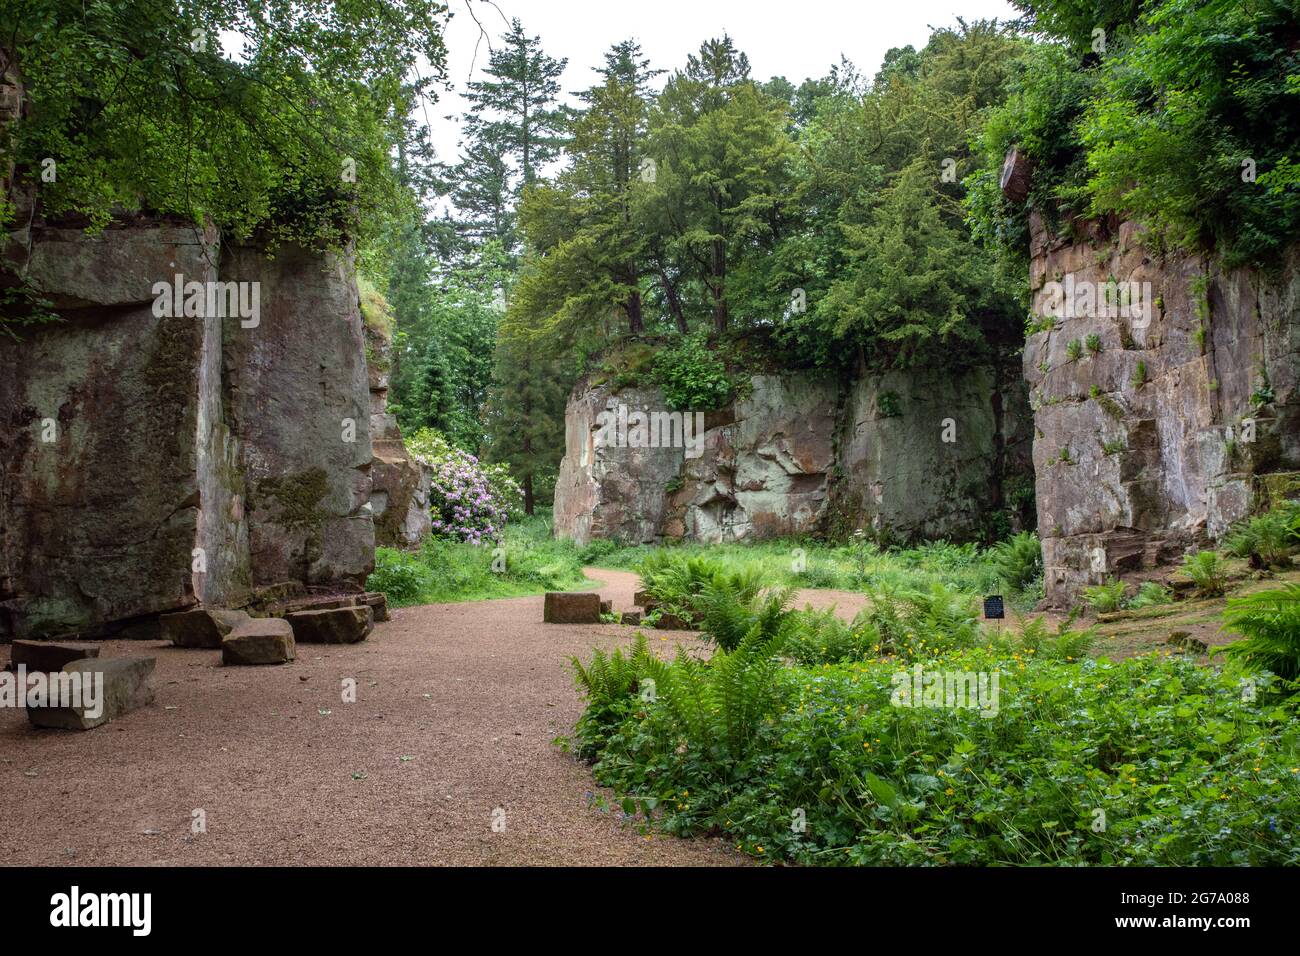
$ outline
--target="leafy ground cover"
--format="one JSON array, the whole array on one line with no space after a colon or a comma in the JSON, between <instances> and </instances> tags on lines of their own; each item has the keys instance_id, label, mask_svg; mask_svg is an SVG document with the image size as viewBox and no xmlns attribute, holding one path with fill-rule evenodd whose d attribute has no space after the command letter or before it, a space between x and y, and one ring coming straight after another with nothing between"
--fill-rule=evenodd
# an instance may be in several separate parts
<instances>
[{"instance_id":1,"label":"leafy ground cover","mask_svg":"<svg viewBox=\"0 0 1300 956\"><path fill-rule=\"evenodd\" d=\"M1264 581L1241 579L1224 612L1224 574L1205 576L1190 561L1185 573L1192 596L1180 601L1165 587L1139 587L1130 599L1119 582L1099 588L1090 601L1111 608L1087 629L1039 616L999 630L981 623L974 594L959 582L985 584L998 551L958 563L945 545L943 564L915 568L899 554L869 557L890 573L862 586L872 599L851 624L825 612L790 610L786 573L764 575L763 549L742 574L715 554L656 554L642 560L643 583L677 611L683 608L719 648L706 660L681 650L671 663L658 660L642 637L629 655L596 653L590 663L573 662L588 705L576 728L576 750L643 826L682 835L724 833L756 858L805 864L1226 865L1300 863L1300 836L1292 818L1300 802L1300 687L1300 588L1286 571ZM1207 643L1173 629L1159 651L1116 660L1094 655L1133 631L1146 633L1203 617L1236 638L1206 667Z\"/></svg>"}]
</instances>

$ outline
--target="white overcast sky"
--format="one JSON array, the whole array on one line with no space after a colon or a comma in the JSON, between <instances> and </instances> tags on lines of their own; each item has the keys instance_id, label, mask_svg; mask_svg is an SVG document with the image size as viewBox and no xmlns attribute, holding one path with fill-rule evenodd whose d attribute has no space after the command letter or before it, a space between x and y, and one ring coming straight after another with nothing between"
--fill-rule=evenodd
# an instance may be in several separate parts
<instances>
[{"instance_id":1,"label":"white overcast sky","mask_svg":"<svg viewBox=\"0 0 1300 956\"><path fill-rule=\"evenodd\" d=\"M888 49L911 44L920 49L934 27L955 25L956 19L1013 18L1017 13L1006 0L701 0L495 0L499 13L482 0L448 0L453 14L446 33L449 90L440 90L438 102L426 106L438 158L449 163L457 158L460 129L456 116L466 108L459 94L487 60L488 48L481 43L474 63L479 29L465 8L469 1L495 47L510 18L519 17L529 35L540 35L543 49L552 57L569 59L562 83L566 94L591 85L592 69L603 63L603 53L613 44L629 37L637 39L654 67L670 71L682 67L703 40L728 33L750 60L753 77L762 80L781 74L797 85L805 78L822 76L845 55L868 77L874 74Z\"/></svg>"}]
</instances>

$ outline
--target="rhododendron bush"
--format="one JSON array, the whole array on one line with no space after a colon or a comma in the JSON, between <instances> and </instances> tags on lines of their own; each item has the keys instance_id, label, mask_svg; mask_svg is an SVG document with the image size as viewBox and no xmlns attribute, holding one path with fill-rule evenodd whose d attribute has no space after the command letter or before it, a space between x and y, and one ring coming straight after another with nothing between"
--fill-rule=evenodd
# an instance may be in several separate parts
<instances>
[{"instance_id":1,"label":"rhododendron bush","mask_svg":"<svg viewBox=\"0 0 1300 956\"><path fill-rule=\"evenodd\" d=\"M497 541L508 520L519 515L523 494L503 465L486 465L470 453L450 445L439 433L431 429L422 429L406 440L408 450L432 468L429 498L432 534L437 537L477 544Z\"/></svg>"}]
</instances>

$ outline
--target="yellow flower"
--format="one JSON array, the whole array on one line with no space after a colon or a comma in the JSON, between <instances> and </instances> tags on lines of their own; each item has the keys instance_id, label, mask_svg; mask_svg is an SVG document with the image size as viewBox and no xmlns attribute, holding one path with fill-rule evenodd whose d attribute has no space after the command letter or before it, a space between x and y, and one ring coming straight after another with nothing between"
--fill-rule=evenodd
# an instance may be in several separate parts
<instances>
[{"instance_id":1,"label":"yellow flower","mask_svg":"<svg viewBox=\"0 0 1300 956\"><path fill-rule=\"evenodd\" d=\"M953 788L950 787L945 790L945 794L948 795L953 795L955 792Z\"/></svg>"}]
</instances>

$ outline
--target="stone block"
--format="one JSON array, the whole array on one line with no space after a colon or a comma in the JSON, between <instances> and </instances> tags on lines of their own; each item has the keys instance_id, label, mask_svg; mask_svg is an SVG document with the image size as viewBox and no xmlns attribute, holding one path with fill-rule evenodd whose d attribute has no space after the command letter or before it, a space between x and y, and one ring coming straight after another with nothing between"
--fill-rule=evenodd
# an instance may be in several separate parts
<instances>
[{"instance_id":1,"label":"stone block","mask_svg":"<svg viewBox=\"0 0 1300 956\"><path fill-rule=\"evenodd\" d=\"M544 622L562 624L600 624L601 602L599 594L588 592L549 592L545 595L544 608Z\"/></svg>"}]
</instances>

